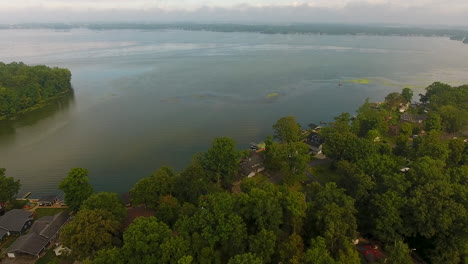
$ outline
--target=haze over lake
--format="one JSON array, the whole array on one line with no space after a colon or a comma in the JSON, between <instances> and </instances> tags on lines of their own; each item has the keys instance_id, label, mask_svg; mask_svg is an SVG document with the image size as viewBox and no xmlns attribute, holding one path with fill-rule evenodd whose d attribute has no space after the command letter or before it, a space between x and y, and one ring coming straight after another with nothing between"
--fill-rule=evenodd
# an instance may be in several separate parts
<instances>
[{"instance_id":1,"label":"haze over lake","mask_svg":"<svg viewBox=\"0 0 468 264\"><path fill-rule=\"evenodd\" d=\"M192 155L207 149L214 137L225 136L234 138L240 148L246 148L250 142L262 140L272 132L271 125L282 116L293 115L305 126L312 122L328 121L343 112L352 112L368 98L381 101L386 94L407 87L414 89L415 96L435 80L455 85L468 83L468 45L447 38L299 35L271 35L255 33L217 33L213 32L116 30L100 31L76 29L68 31L38 30L0 30L0 62L22 61L27 64L40 64L69 68L73 75L74 95L61 99L46 107L19 117L13 121L0 121L0 167L7 168L7 175L21 180L22 193L32 191L34 197L50 193L57 193L56 186L72 167L81 167L89 169L91 181L96 190L121 192L129 190L137 180L166 164L180 171L188 164Z\"/></svg>"}]
</instances>

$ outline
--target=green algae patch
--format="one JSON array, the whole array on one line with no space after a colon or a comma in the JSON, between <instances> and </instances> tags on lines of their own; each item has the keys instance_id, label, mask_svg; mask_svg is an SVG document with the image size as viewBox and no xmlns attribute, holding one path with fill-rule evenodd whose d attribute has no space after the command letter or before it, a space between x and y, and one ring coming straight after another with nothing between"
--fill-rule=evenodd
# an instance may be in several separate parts
<instances>
[{"instance_id":1,"label":"green algae patch","mask_svg":"<svg viewBox=\"0 0 468 264\"><path fill-rule=\"evenodd\" d=\"M271 99L275 98L281 95L279 93L273 92L275 93L271 93L266 96L266 98Z\"/></svg>"},{"instance_id":2,"label":"green algae patch","mask_svg":"<svg viewBox=\"0 0 468 264\"><path fill-rule=\"evenodd\" d=\"M371 81L368 79L363 78L361 79L356 79L348 80L344 81L347 82L357 84L369 84Z\"/></svg>"}]
</instances>

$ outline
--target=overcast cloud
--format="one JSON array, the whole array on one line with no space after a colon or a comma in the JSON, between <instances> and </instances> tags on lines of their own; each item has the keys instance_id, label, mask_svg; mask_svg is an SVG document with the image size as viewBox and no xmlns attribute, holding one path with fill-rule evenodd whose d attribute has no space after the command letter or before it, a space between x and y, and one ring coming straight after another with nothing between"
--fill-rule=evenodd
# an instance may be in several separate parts
<instances>
[{"instance_id":1,"label":"overcast cloud","mask_svg":"<svg viewBox=\"0 0 468 264\"><path fill-rule=\"evenodd\" d=\"M47 22L176 22L184 21L205 22L262 23L321 22L354 23L377 23L463 25L468 25L468 0L294 0L252 0L247 2L242 0L96 0L0 0L0 23Z\"/></svg>"}]
</instances>

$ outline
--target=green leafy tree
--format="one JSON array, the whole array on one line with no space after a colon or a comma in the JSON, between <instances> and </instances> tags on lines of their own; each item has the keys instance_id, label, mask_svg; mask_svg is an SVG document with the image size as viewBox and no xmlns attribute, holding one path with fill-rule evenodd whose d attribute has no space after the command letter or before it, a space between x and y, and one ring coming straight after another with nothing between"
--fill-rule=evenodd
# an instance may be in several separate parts
<instances>
[{"instance_id":1,"label":"green leafy tree","mask_svg":"<svg viewBox=\"0 0 468 264\"><path fill-rule=\"evenodd\" d=\"M358 200L364 200L368 198L369 194L374 187L375 183L370 176L366 174L355 164L348 161L342 160L336 164L338 174L341 176L338 182L339 186L345 189L348 195Z\"/></svg>"},{"instance_id":2,"label":"green leafy tree","mask_svg":"<svg viewBox=\"0 0 468 264\"><path fill-rule=\"evenodd\" d=\"M442 142L440 138L440 134L435 132L431 132L426 136L422 136L415 139L413 145L415 152L415 157L422 157L427 156L433 159L441 160L445 163L449 155L449 151L448 146L445 142Z\"/></svg>"},{"instance_id":3,"label":"green leafy tree","mask_svg":"<svg viewBox=\"0 0 468 264\"><path fill-rule=\"evenodd\" d=\"M171 196L171 195L168 195L164 196L160 199L158 207L156 209L158 219L170 226L172 226L177 220L179 216L180 210L181 212L181 207L177 199Z\"/></svg>"},{"instance_id":4,"label":"green leafy tree","mask_svg":"<svg viewBox=\"0 0 468 264\"><path fill-rule=\"evenodd\" d=\"M400 134L406 136L406 137L410 137L413 133L413 126L409 123L403 123L402 125L401 123L400 130Z\"/></svg>"},{"instance_id":5,"label":"green leafy tree","mask_svg":"<svg viewBox=\"0 0 468 264\"><path fill-rule=\"evenodd\" d=\"M72 168L69 173L67 177L63 179L58 188L64 192L65 196L65 201L70 209L74 211L79 209L84 201L90 197L93 193L93 189L89 182L88 173L88 169L78 168Z\"/></svg>"},{"instance_id":6,"label":"green leafy tree","mask_svg":"<svg viewBox=\"0 0 468 264\"><path fill-rule=\"evenodd\" d=\"M263 228L260 232L254 235L250 236L249 241L249 251L262 258L265 263L271 263L271 258L275 252L276 246L276 234L272 231L268 231Z\"/></svg>"},{"instance_id":7,"label":"green leafy tree","mask_svg":"<svg viewBox=\"0 0 468 264\"><path fill-rule=\"evenodd\" d=\"M235 213L235 200L229 193L213 193L201 198L199 202L199 208L198 210L188 223L189 227L183 229L188 229L192 232L198 232L211 248L220 250L225 257L229 258L235 255L243 252L246 246L247 234L246 225L240 216Z\"/></svg>"},{"instance_id":8,"label":"green leafy tree","mask_svg":"<svg viewBox=\"0 0 468 264\"><path fill-rule=\"evenodd\" d=\"M448 145L449 151L448 163L453 166L455 166L462 162L463 154L466 147L466 144L463 139L457 138L459 139L454 139L450 140Z\"/></svg>"},{"instance_id":9,"label":"green leafy tree","mask_svg":"<svg viewBox=\"0 0 468 264\"><path fill-rule=\"evenodd\" d=\"M409 88L403 88L401 94L402 98L403 97L405 101L410 103L412 101L413 95L413 91Z\"/></svg>"},{"instance_id":10,"label":"green leafy tree","mask_svg":"<svg viewBox=\"0 0 468 264\"><path fill-rule=\"evenodd\" d=\"M92 264L124 264L125 262L122 256L121 251L119 248L115 247L112 248L104 249L97 251L92 261Z\"/></svg>"},{"instance_id":11,"label":"green leafy tree","mask_svg":"<svg viewBox=\"0 0 468 264\"><path fill-rule=\"evenodd\" d=\"M162 255L160 261L162 263L174 264L178 264L181 259L185 257L190 255L190 240L185 239L181 236L173 236L168 239L160 245Z\"/></svg>"},{"instance_id":12,"label":"green leafy tree","mask_svg":"<svg viewBox=\"0 0 468 264\"><path fill-rule=\"evenodd\" d=\"M19 191L21 185L19 180L15 181L13 177L6 177L5 172L6 171L4 168L0 168L0 204L12 201L15 197Z\"/></svg>"},{"instance_id":13,"label":"green leafy tree","mask_svg":"<svg viewBox=\"0 0 468 264\"><path fill-rule=\"evenodd\" d=\"M311 239L311 243L310 247L306 252L304 256L304 263L309 264L334 264L336 263L332 257L331 256L326 246L325 240L322 237L318 236L318 237Z\"/></svg>"},{"instance_id":14,"label":"green leafy tree","mask_svg":"<svg viewBox=\"0 0 468 264\"><path fill-rule=\"evenodd\" d=\"M159 221L154 217L139 217L126 229L123 235L124 245L122 249L125 257L130 264L135 263L151 263L157 259L161 259L163 253L160 246L169 239L171 235L171 231L167 225Z\"/></svg>"},{"instance_id":15,"label":"green leafy tree","mask_svg":"<svg viewBox=\"0 0 468 264\"><path fill-rule=\"evenodd\" d=\"M174 188L174 182L176 177L175 173L170 167L164 166L151 175L150 177L144 178L138 181L131 190L132 198L133 203L138 204L142 203L151 208L156 208L160 199L165 195L171 194Z\"/></svg>"},{"instance_id":16,"label":"green leafy tree","mask_svg":"<svg viewBox=\"0 0 468 264\"><path fill-rule=\"evenodd\" d=\"M425 130L430 131L441 131L442 129L442 119L440 115L438 113L434 112L430 112L427 119L425 120L424 125Z\"/></svg>"},{"instance_id":17,"label":"green leafy tree","mask_svg":"<svg viewBox=\"0 0 468 264\"><path fill-rule=\"evenodd\" d=\"M189 264L193 263L193 257L191 256L186 256L182 257L182 258L178 260L177 264Z\"/></svg>"},{"instance_id":18,"label":"green leafy tree","mask_svg":"<svg viewBox=\"0 0 468 264\"><path fill-rule=\"evenodd\" d=\"M80 259L92 256L98 251L102 249L108 249L112 248L116 241L116 237L120 227L120 223L116 221L114 215L106 210L99 209L95 210L80 210L71 222L63 227L60 233L60 239L65 246L71 249L73 253Z\"/></svg>"},{"instance_id":19,"label":"green leafy tree","mask_svg":"<svg viewBox=\"0 0 468 264\"><path fill-rule=\"evenodd\" d=\"M213 141L212 146L203 156L203 166L212 176L212 177L219 186L223 183L227 185L231 184L232 178L239 168L240 157L240 153L235 147L236 143L232 139L225 137L220 137L222 138L217 138Z\"/></svg>"},{"instance_id":20,"label":"green leafy tree","mask_svg":"<svg viewBox=\"0 0 468 264\"><path fill-rule=\"evenodd\" d=\"M197 203L200 196L205 195L209 192L213 190L213 186L209 177L207 173L203 167L202 160L202 155L196 154L187 168L181 172L179 176L175 178L174 191L174 195L179 201L184 202Z\"/></svg>"},{"instance_id":21,"label":"green leafy tree","mask_svg":"<svg viewBox=\"0 0 468 264\"><path fill-rule=\"evenodd\" d=\"M283 221L283 213L282 206L280 202L282 194L272 185L268 185L261 189L259 188L254 188L243 194L238 199L238 211L248 225L251 233L255 233L263 229L275 231L278 230Z\"/></svg>"},{"instance_id":22,"label":"green leafy tree","mask_svg":"<svg viewBox=\"0 0 468 264\"><path fill-rule=\"evenodd\" d=\"M280 119L273 125L274 132L275 134L275 138L276 138L283 142L288 143L297 142L301 140L301 129L300 125L296 121L295 117L291 116L287 116Z\"/></svg>"},{"instance_id":23,"label":"green leafy tree","mask_svg":"<svg viewBox=\"0 0 468 264\"><path fill-rule=\"evenodd\" d=\"M282 198L285 217L285 222L290 228L293 233L300 233L302 230L303 223L306 216L307 206L305 196L302 192L295 191L291 191L285 188L283 192L284 199Z\"/></svg>"},{"instance_id":24,"label":"green leafy tree","mask_svg":"<svg viewBox=\"0 0 468 264\"><path fill-rule=\"evenodd\" d=\"M329 250L336 258L340 251L345 252L349 250L351 242L357 235L357 225L355 215L357 212L354 206L354 200L345 194L343 189L338 188L335 183L327 183L324 187L317 183L313 183L307 187L307 198L309 202L308 215L306 225L308 228L307 233L316 236L322 236L325 240Z\"/></svg>"},{"instance_id":25,"label":"green leafy tree","mask_svg":"<svg viewBox=\"0 0 468 264\"><path fill-rule=\"evenodd\" d=\"M126 217L127 213L126 209L116 193L100 192L101 193L92 194L88 199L83 202L81 209L86 210L92 210L99 209L106 210L112 213L117 221L121 222Z\"/></svg>"},{"instance_id":26,"label":"green leafy tree","mask_svg":"<svg viewBox=\"0 0 468 264\"><path fill-rule=\"evenodd\" d=\"M305 177L305 170L307 169L310 158L309 151L309 146L306 144L301 142L297 142L281 144L276 142L273 142L267 146L266 158L269 167L279 169L285 176L284 181L286 184L293 185L297 181Z\"/></svg>"},{"instance_id":27,"label":"green leafy tree","mask_svg":"<svg viewBox=\"0 0 468 264\"><path fill-rule=\"evenodd\" d=\"M251 253L245 253L243 254L237 255L230 259L228 263L229 264L262 264L264 263L261 258Z\"/></svg>"},{"instance_id":28,"label":"green leafy tree","mask_svg":"<svg viewBox=\"0 0 468 264\"><path fill-rule=\"evenodd\" d=\"M405 222L402 216L407 200L405 196L395 191L388 191L381 194L376 194L370 201L371 214L367 216L372 220L374 233L382 240L387 242L391 242L397 239L401 239L406 232Z\"/></svg>"},{"instance_id":29,"label":"green leafy tree","mask_svg":"<svg viewBox=\"0 0 468 264\"><path fill-rule=\"evenodd\" d=\"M467 112L457 108L455 106L449 105L445 105L439 108L439 113L442 119L442 124L444 128L447 132L452 133L462 130L468 123L468 117Z\"/></svg>"},{"instance_id":30,"label":"green leafy tree","mask_svg":"<svg viewBox=\"0 0 468 264\"><path fill-rule=\"evenodd\" d=\"M304 247L303 241L301 236L295 233L294 233L290 235L288 239L279 245L279 255L282 263L298 264L302 262Z\"/></svg>"}]
</instances>

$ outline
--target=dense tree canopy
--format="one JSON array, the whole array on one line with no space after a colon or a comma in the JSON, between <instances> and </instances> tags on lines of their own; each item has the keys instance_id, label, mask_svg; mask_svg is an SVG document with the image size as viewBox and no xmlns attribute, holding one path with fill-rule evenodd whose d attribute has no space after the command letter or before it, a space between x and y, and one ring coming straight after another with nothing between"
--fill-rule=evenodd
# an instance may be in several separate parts
<instances>
[{"instance_id":1,"label":"dense tree canopy","mask_svg":"<svg viewBox=\"0 0 468 264\"><path fill-rule=\"evenodd\" d=\"M202 163L204 167L211 177L218 185L222 184L227 185L231 184L233 175L239 170L239 163L241 156L240 151L236 150L234 140L225 137L221 137L214 140L210 149L204 154Z\"/></svg>"},{"instance_id":2,"label":"dense tree canopy","mask_svg":"<svg viewBox=\"0 0 468 264\"><path fill-rule=\"evenodd\" d=\"M15 63L5 64L0 62L0 117L5 116L13 115L21 111L31 107L59 94L66 92L71 91L71 74L69 70L57 68L50 68L44 65L34 66L28 66L22 63Z\"/></svg>"},{"instance_id":3,"label":"dense tree canopy","mask_svg":"<svg viewBox=\"0 0 468 264\"><path fill-rule=\"evenodd\" d=\"M299 141L301 138L301 129L300 125L296 121L295 117L291 116L287 116L280 119L273 125L274 132L275 134L275 138L279 139L280 141L290 143Z\"/></svg>"},{"instance_id":4,"label":"dense tree canopy","mask_svg":"<svg viewBox=\"0 0 468 264\"><path fill-rule=\"evenodd\" d=\"M114 216L116 221L121 222L125 217L127 213L125 208L122 202L116 193L101 192L96 194L92 194L82 205L82 210L91 210L100 209L108 211Z\"/></svg>"},{"instance_id":5,"label":"dense tree canopy","mask_svg":"<svg viewBox=\"0 0 468 264\"><path fill-rule=\"evenodd\" d=\"M109 211L100 209L94 210L83 210L79 211L72 221L63 227L60 233L60 241L67 247L69 247L78 258L83 258L94 255L98 250L111 248L115 244L120 224Z\"/></svg>"},{"instance_id":6,"label":"dense tree canopy","mask_svg":"<svg viewBox=\"0 0 468 264\"><path fill-rule=\"evenodd\" d=\"M156 217L139 217L125 230L119 230L125 210L115 194L105 193L92 194L85 169L73 169L61 185L72 206L76 209L81 208L73 221L65 227L62 235L64 244L71 247L80 258L91 257L94 263L156 263L185 264L258 263L355 264L362 263L357 248L365 255L375 249L362 251L362 244L357 247L352 242L368 234L371 242L382 245L381 263L412 263L411 256L417 254L429 263L462 263L467 251L468 239L467 183L468 179L468 148L462 132L466 124L456 121L460 113L466 113L467 107L462 102L466 96L466 86L456 88L437 83L428 87L420 105L413 104L407 111L405 121L398 106L411 102L412 91L408 89L388 95L385 103L375 105L366 100L354 119L344 112L318 134L324 141L323 152L329 159L316 161L317 156L312 159L308 146L301 138L300 128L293 117L282 118L275 125L277 140L270 136L266 141L266 150L258 153L264 159L266 170L252 178L242 178L239 172L241 152L236 150L234 140L227 138L217 138L207 152L195 156L189 166L178 174L168 167L163 167L150 176L137 182L131 191L134 206L147 205Z\"/></svg>"}]
</instances>

